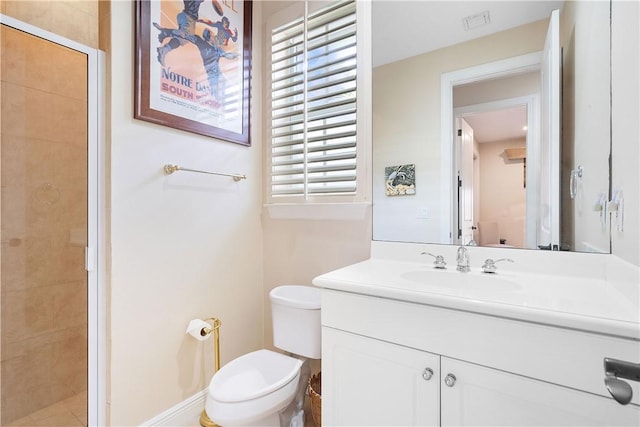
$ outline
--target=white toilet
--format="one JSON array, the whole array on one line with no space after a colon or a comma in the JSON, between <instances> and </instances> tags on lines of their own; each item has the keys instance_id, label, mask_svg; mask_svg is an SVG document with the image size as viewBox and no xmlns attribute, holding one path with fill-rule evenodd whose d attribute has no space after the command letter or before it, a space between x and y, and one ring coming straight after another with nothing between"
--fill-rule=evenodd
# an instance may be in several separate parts
<instances>
[{"instance_id":1,"label":"white toilet","mask_svg":"<svg viewBox=\"0 0 640 427\"><path fill-rule=\"evenodd\" d=\"M303 404L308 379L310 375L309 362L304 358L321 359L320 289L306 286L280 286L270 291L273 323L273 336L274 346L292 354L291 356L268 350L259 350L239 357L222 367L213 377L209 386L205 410L211 420L220 426L304 426Z\"/></svg>"}]
</instances>

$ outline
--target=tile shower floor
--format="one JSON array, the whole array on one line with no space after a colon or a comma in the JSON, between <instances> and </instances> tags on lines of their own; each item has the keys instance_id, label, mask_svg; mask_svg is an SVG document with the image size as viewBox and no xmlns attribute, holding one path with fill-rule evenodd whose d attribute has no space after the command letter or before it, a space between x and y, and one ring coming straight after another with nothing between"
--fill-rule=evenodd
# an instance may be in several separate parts
<instances>
[{"instance_id":1,"label":"tile shower floor","mask_svg":"<svg viewBox=\"0 0 640 427\"><path fill-rule=\"evenodd\" d=\"M45 408L37 411L23 418L17 420L6 425L6 427L25 427L29 426L36 427L86 427L88 423L87 408L87 392L83 392Z\"/></svg>"}]
</instances>

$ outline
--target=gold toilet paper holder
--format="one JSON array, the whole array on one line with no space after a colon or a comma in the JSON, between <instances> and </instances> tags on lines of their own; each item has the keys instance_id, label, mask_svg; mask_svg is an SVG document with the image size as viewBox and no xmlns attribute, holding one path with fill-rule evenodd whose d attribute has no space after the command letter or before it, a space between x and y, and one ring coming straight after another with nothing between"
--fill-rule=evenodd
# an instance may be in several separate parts
<instances>
[{"instance_id":1,"label":"gold toilet paper holder","mask_svg":"<svg viewBox=\"0 0 640 427\"><path fill-rule=\"evenodd\" d=\"M210 318L204 319L204 321L211 324L211 328L203 327L200 331L200 335L204 337L212 333L213 331L214 337L214 375L220 368L220 360L219 337L219 331L221 324L220 318ZM201 414L199 422L202 427L218 427L208 416L205 409Z\"/></svg>"}]
</instances>

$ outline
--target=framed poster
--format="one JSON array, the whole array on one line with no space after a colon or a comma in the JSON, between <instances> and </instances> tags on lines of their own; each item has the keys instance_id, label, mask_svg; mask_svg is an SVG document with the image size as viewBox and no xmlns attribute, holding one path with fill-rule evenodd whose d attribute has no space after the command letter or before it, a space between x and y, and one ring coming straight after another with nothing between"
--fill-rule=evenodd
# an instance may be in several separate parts
<instances>
[{"instance_id":1,"label":"framed poster","mask_svg":"<svg viewBox=\"0 0 640 427\"><path fill-rule=\"evenodd\" d=\"M248 146L250 145L250 101L252 2L232 0L136 0L135 118Z\"/></svg>"}]
</instances>

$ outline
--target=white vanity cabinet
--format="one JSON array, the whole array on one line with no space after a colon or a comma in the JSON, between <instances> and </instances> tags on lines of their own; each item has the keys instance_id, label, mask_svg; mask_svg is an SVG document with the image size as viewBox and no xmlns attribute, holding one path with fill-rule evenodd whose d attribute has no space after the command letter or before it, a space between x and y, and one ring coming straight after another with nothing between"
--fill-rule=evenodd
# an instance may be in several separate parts
<instances>
[{"instance_id":1,"label":"white vanity cabinet","mask_svg":"<svg viewBox=\"0 0 640 427\"><path fill-rule=\"evenodd\" d=\"M640 407L636 396L630 405L622 406L609 397L604 386L603 357L620 357L635 360L639 348L637 340L628 340L428 305L323 288L322 318L323 328L323 394L323 424L328 426L425 425L460 426L495 425L576 425L640 425Z\"/></svg>"},{"instance_id":2,"label":"white vanity cabinet","mask_svg":"<svg viewBox=\"0 0 640 427\"><path fill-rule=\"evenodd\" d=\"M440 374L440 357L429 353L325 327L323 331L323 424L330 426L385 426L438 425L440 418L439 414Z\"/></svg>"},{"instance_id":3,"label":"white vanity cabinet","mask_svg":"<svg viewBox=\"0 0 640 427\"><path fill-rule=\"evenodd\" d=\"M443 381L441 395L441 425L446 426L477 426L481 425L500 426L516 426L520 425L539 426L627 426L639 426L640 414L637 407L622 407L611 399L538 380L466 362L443 357L441 363ZM447 375L454 375L456 379L454 384L448 386L443 382Z\"/></svg>"}]
</instances>

